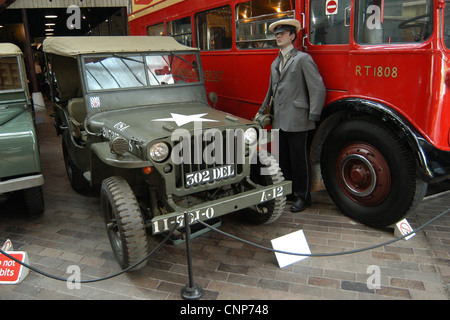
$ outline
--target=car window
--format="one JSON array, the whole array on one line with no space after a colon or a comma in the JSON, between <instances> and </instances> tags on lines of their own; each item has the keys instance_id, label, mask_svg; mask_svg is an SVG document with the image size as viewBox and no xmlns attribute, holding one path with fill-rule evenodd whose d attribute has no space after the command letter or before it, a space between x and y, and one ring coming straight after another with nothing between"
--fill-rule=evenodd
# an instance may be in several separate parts
<instances>
[{"instance_id":1,"label":"car window","mask_svg":"<svg viewBox=\"0 0 450 320\"><path fill-rule=\"evenodd\" d=\"M109 56L102 56L88 57L84 58L84 63L87 86L89 91L106 90L126 88L134 88L164 85L181 84L201 81L197 71L197 56L194 54L177 54L173 52L168 54L136 55L116 54Z\"/></svg>"},{"instance_id":2,"label":"car window","mask_svg":"<svg viewBox=\"0 0 450 320\"><path fill-rule=\"evenodd\" d=\"M22 85L18 60L16 57L0 57L0 90L22 89Z\"/></svg>"},{"instance_id":3,"label":"car window","mask_svg":"<svg viewBox=\"0 0 450 320\"><path fill-rule=\"evenodd\" d=\"M147 84L144 71L144 63L142 57L136 56L130 56L116 57L102 57L85 59L85 64L88 86L90 90L113 89L119 88L138 87L146 86Z\"/></svg>"}]
</instances>

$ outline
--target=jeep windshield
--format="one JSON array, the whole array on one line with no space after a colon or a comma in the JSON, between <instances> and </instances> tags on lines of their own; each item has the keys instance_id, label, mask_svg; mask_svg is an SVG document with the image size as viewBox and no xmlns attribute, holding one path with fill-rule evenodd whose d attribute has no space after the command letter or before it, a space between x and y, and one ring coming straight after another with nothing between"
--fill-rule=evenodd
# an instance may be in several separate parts
<instances>
[{"instance_id":1,"label":"jeep windshield","mask_svg":"<svg viewBox=\"0 0 450 320\"><path fill-rule=\"evenodd\" d=\"M0 57L0 92L10 90L22 89L22 83L19 66L18 59L17 57Z\"/></svg>"},{"instance_id":2,"label":"jeep windshield","mask_svg":"<svg viewBox=\"0 0 450 320\"><path fill-rule=\"evenodd\" d=\"M183 53L165 52L163 53L153 53L135 54L119 53L89 56L85 56L82 61L84 66L87 89L89 91L98 91L115 89L152 87L165 85L183 85L201 82L198 70L197 54L191 53Z\"/></svg>"}]
</instances>

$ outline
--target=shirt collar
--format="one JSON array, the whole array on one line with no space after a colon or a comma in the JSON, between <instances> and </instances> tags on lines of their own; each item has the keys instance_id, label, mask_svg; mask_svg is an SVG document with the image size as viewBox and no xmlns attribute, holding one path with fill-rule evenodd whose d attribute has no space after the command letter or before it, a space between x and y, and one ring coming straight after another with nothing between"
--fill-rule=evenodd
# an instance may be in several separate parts
<instances>
[{"instance_id":1,"label":"shirt collar","mask_svg":"<svg viewBox=\"0 0 450 320\"><path fill-rule=\"evenodd\" d=\"M294 47L292 44L280 50L281 54L282 54L283 58L286 57L287 53L291 51Z\"/></svg>"}]
</instances>

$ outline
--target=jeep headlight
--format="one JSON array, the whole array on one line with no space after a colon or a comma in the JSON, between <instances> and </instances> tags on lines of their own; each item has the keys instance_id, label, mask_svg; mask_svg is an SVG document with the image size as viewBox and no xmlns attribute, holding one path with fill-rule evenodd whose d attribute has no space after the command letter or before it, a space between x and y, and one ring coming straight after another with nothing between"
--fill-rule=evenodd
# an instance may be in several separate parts
<instances>
[{"instance_id":1,"label":"jeep headlight","mask_svg":"<svg viewBox=\"0 0 450 320\"><path fill-rule=\"evenodd\" d=\"M257 133L255 129L253 128L248 128L244 133L244 138L245 142L249 145L253 145L257 140Z\"/></svg>"},{"instance_id":2,"label":"jeep headlight","mask_svg":"<svg viewBox=\"0 0 450 320\"><path fill-rule=\"evenodd\" d=\"M160 142L155 144L150 148L149 153L150 158L157 162L161 162L167 159L169 155L169 147L166 143L162 142Z\"/></svg>"}]
</instances>

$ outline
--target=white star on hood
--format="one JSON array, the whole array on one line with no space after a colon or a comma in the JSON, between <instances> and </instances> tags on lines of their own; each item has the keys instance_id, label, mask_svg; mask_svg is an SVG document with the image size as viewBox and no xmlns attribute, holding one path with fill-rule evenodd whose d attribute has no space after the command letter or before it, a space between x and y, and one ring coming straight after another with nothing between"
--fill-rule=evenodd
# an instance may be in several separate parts
<instances>
[{"instance_id":1,"label":"white star on hood","mask_svg":"<svg viewBox=\"0 0 450 320\"><path fill-rule=\"evenodd\" d=\"M207 119L201 118L206 115L207 115L207 113L191 115L184 115L175 113L171 113L172 118L156 119L151 121L174 121L179 126L192 122L218 122L217 120Z\"/></svg>"}]
</instances>

